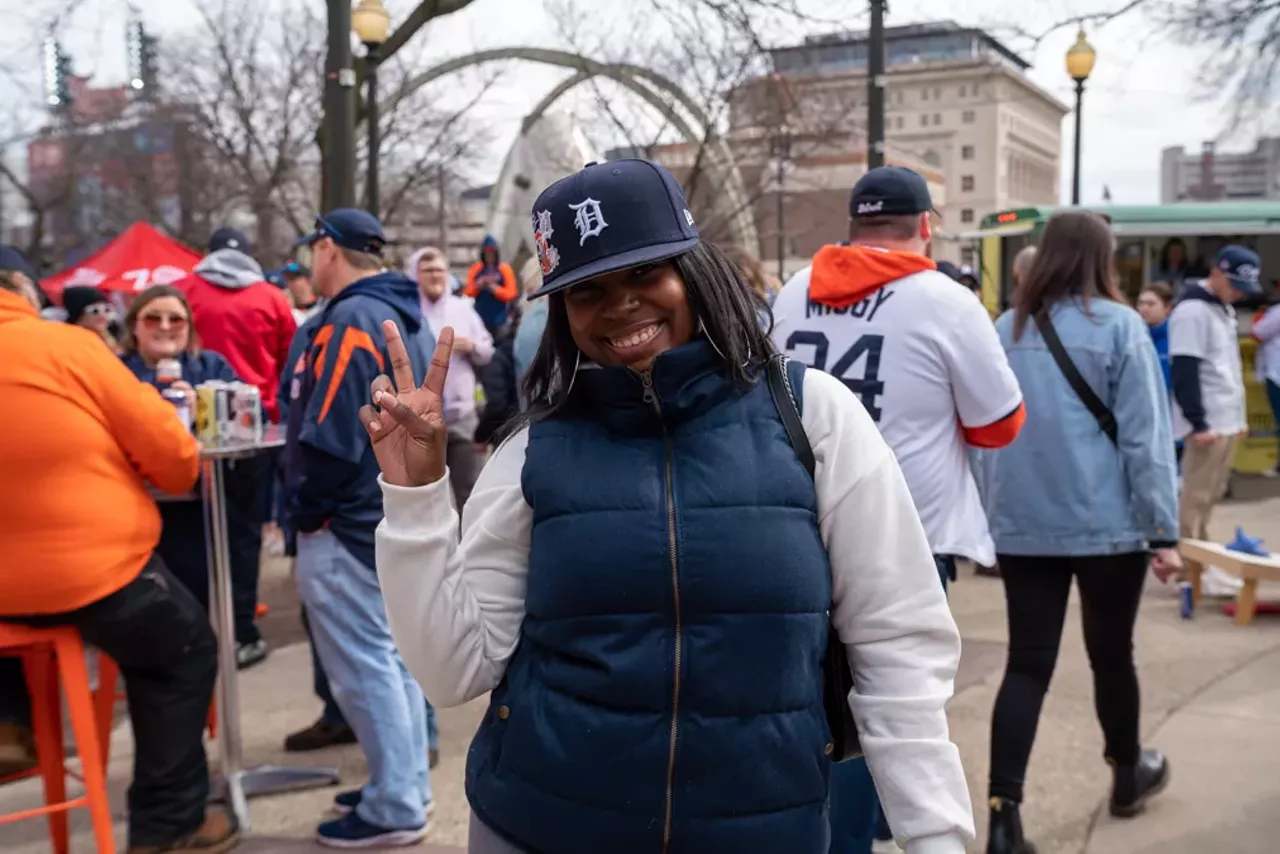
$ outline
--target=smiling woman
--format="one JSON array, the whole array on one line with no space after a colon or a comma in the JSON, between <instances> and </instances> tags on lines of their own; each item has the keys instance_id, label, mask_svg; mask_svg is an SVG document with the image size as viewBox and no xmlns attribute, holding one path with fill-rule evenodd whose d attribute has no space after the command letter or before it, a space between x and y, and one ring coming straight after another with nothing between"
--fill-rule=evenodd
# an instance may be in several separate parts
<instances>
[{"instance_id":1,"label":"smiling woman","mask_svg":"<svg viewBox=\"0 0 1280 854\"><path fill-rule=\"evenodd\" d=\"M959 641L918 516L896 461L856 397L837 379L776 358L759 315L768 310L720 251L700 241L681 188L668 171L646 161L592 164L543 191L532 210L548 323L525 386L533 405L486 465L463 512L461 538L446 479L447 436L442 397L454 335L444 328L427 379L418 389L407 371L374 380L373 404L360 412L382 472L385 520L377 531L377 566L392 631L406 664L432 702L451 707L492 691L489 710L474 739L467 768L473 854L532 851L689 852L722 851L826 854L830 766L840 760L824 706L823 665L830 632L837 632L856 684L847 701L867 739L863 742L890 821L910 850L960 854L974 829L965 780L943 713L959 657ZM408 364L395 328L386 328L392 364Z\"/></svg>"}]
</instances>

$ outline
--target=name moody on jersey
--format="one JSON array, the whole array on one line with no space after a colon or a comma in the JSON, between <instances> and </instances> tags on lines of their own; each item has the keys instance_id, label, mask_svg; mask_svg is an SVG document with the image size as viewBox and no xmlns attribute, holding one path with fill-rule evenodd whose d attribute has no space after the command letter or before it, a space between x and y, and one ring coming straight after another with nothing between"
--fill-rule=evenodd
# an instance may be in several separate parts
<instances>
[{"instance_id":1,"label":"name moody on jersey","mask_svg":"<svg viewBox=\"0 0 1280 854\"><path fill-rule=\"evenodd\" d=\"M810 300L806 301L805 308L805 319L815 316L846 315L851 317L871 321L878 310L895 292L894 286L886 286L874 292L858 302L847 306L837 308Z\"/></svg>"}]
</instances>

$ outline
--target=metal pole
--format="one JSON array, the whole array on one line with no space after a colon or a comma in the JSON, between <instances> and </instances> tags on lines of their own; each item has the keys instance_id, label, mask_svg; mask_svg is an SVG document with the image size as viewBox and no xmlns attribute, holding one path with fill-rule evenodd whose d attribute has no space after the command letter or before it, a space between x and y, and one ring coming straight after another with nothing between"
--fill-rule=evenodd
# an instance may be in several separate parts
<instances>
[{"instance_id":1,"label":"metal pole","mask_svg":"<svg viewBox=\"0 0 1280 854\"><path fill-rule=\"evenodd\" d=\"M328 49L325 70L325 107L326 173L324 210L353 206L355 202L355 143L355 73L353 68L350 38L351 26L351 0L327 0L328 24Z\"/></svg>"},{"instance_id":2,"label":"metal pole","mask_svg":"<svg viewBox=\"0 0 1280 854\"><path fill-rule=\"evenodd\" d=\"M367 91L366 102L366 121L368 132L368 162L366 176L366 209L375 217L380 217L380 183L379 170L380 148L380 122L377 87L377 70L380 59L377 45L368 45L368 52L366 62Z\"/></svg>"},{"instance_id":3,"label":"metal pole","mask_svg":"<svg viewBox=\"0 0 1280 854\"><path fill-rule=\"evenodd\" d=\"M439 165L438 176L438 215L439 249L444 253L446 265L450 264L448 244L448 229L446 203L446 173L444 164Z\"/></svg>"},{"instance_id":4,"label":"metal pole","mask_svg":"<svg viewBox=\"0 0 1280 854\"><path fill-rule=\"evenodd\" d=\"M885 104L886 70L884 19L887 8L887 0L870 0L870 25L868 49L868 146L867 163L868 169L880 168L885 162Z\"/></svg>"},{"instance_id":5,"label":"metal pole","mask_svg":"<svg viewBox=\"0 0 1280 854\"><path fill-rule=\"evenodd\" d=\"M784 192L785 172L785 161L788 154L788 142L785 129L781 129L776 140L776 208L777 230L777 276L780 282L785 282L786 235L784 222L785 210L785 196Z\"/></svg>"},{"instance_id":6,"label":"metal pole","mask_svg":"<svg viewBox=\"0 0 1280 854\"><path fill-rule=\"evenodd\" d=\"M1075 126L1074 161L1072 192L1072 205L1079 205L1081 193L1081 161L1082 139L1082 104L1085 80L1076 80L1076 103Z\"/></svg>"}]
</instances>

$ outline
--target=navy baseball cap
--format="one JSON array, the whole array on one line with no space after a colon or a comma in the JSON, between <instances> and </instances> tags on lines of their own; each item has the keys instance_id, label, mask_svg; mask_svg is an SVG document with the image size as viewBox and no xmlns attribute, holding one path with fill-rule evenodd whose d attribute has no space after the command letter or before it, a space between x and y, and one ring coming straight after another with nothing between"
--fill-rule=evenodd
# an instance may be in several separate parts
<instances>
[{"instance_id":1,"label":"navy baseball cap","mask_svg":"<svg viewBox=\"0 0 1280 854\"><path fill-rule=\"evenodd\" d=\"M534 241L544 284L531 298L547 295L603 274L673 258L699 245L699 236L681 186L668 170L647 160L629 159L605 163L591 163L579 172L557 181L541 193L532 207Z\"/></svg>"},{"instance_id":2,"label":"navy baseball cap","mask_svg":"<svg viewBox=\"0 0 1280 854\"><path fill-rule=\"evenodd\" d=\"M1261 291L1260 276L1260 257L1253 251L1240 245L1230 244L1220 248L1215 260L1215 267L1224 274L1233 289L1243 293L1257 293Z\"/></svg>"},{"instance_id":3,"label":"navy baseball cap","mask_svg":"<svg viewBox=\"0 0 1280 854\"><path fill-rule=\"evenodd\" d=\"M244 233L232 228L219 228L210 236L208 247L208 252L210 253L224 249L233 249L247 254L251 253L251 246L250 242Z\"/></svg>"},{"instance_id":4,"label":"navy baseball cap","mask_svg":"<svg viewBox=\"0 0 1280 854\"><path fill-rule=\"evenodd\" d=\"M934 209L926 180L912 169L895 166L885 166L869 170L855 183L850 200L850 217L910 215L929 212Z\"/></svg>"},{"instance_id":5,"label":"navy baseball cap","mask_svg":"<svg viewBox=\"0 0 1280 854\"><path fill-rule=\"evenodd\" d=\"M35 270L22 252L12 245L2 244L0 248L0 271L9 271L21 273L34 282L39 281Z\"/></svg>"},{"instance_id":6,"label":"navy baseball cap","mask_svg":"<svg viewBox=\"0 0 1280 854\"><path fill-rule=\"evenodd\" d=\"M312 270L296 261L290 261L284 265L280 272L284 278L301 276L310 278L312 275Z\"/></svg>"},{"instance_id":7,"label":"navy baseball cap","mask_svg":"<svg viewBox=\"0 0 1280 854\"><path fill-rule=\"evenodd\" d=\"M380 256L387 241L380 221L370 213L359 209L343 208L316 217L314 232L299 239L294 246L310 246L323 238L331 238L339 246L355 251Z\"/></svg>"}]
</instances>

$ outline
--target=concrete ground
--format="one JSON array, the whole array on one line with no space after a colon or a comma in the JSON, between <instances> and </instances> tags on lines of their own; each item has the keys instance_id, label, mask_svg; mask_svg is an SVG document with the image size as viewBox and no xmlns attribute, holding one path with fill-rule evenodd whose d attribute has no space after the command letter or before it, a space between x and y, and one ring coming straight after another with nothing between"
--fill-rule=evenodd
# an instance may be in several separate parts
<instances>
[{"instance_id":1,"label":"concrete ground","mask_svg":"<svg viewBox=\"0 0 1280 854\"><path fill-rule=\"evenodd\" d=\"M1198 854L1210 850L1227 854L1266 854L1280 850L1280 728L1280 617L1260 616L1253 626L1241 629L1206 602L1192 622L1180 620L1174 592L1152 581L1142 605L1137 646L1143 691L1143 731L1148 744L1168 753L1173 769L1171 785L1144 816L1128 821L1111 820L1105 809L1110 774L1101 757L1102 741L1093 713L1092 685L1079 628L1078 604L1073 602L1060 660L1042 718L1028 776L1024 821L1043 854ZM241 675L245 756L250 763L332 764L341 767L344 786L358 786L363 780L363 759L356 745L299 757L281 752L284 735L311 722L319 710L312 693L309 655L298 626L296 600L284 561L267 559L262 597L272 608L262 625L276 648L266 663ZM981 840L984 836L990 713L1002 673L1006 635L1002 589L998 581L965 575L952 589L951 602L965 642L956 695L949 708L952 733L965 762ZM456 854L465 848L468 813L462 786L466 747L485 706L482 701L441 713L442 762L432 775L437 806L423 853ZM252 800L253 831L239 850L248 854L301 854L321 850L309 841L335 790L325 789ZM1225 505L1217 516L1214 535L1225 542L1236 523L1280 549L1280 497ZM113 735L110 779L120 850L124 851L124 790L129 780L131 737L123 719ZM0 850L8 854L34 854L50 850L43 820L0 825ZM29 781L0 789L0 814L40 805L40 784ZM73 851L93 851L83 810L73 814ZM1280 600L1280 587L1270 587L1260 598Z\"/></svg>"}]
</instances>

